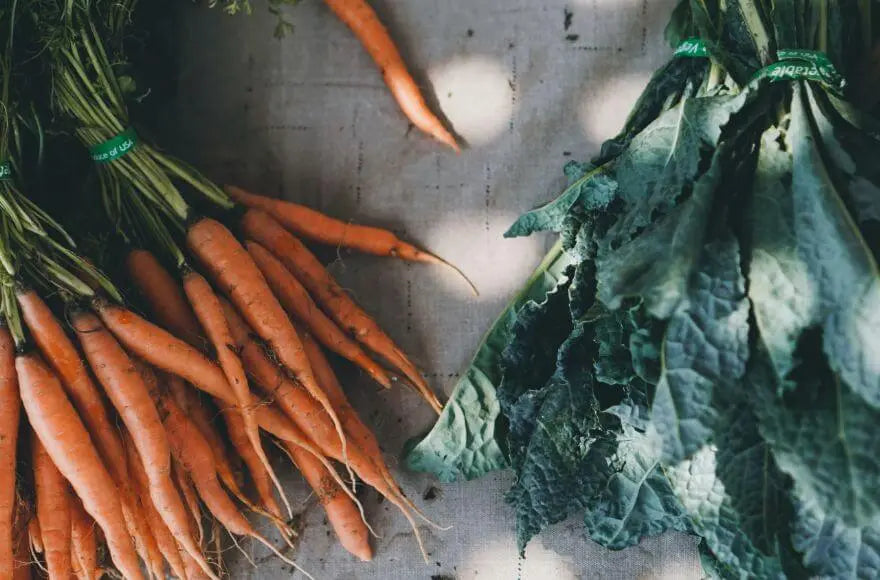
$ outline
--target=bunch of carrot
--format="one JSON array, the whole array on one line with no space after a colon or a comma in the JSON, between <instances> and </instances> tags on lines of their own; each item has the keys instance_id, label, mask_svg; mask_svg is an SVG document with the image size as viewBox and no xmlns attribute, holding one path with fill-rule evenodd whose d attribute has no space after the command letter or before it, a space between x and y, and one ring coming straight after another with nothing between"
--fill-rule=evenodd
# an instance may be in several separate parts
<instances>
[{"instance_id":1,"label":"bunch of carrot","mask_svg":"<svg viewBox=\"0 0 880 580\"><path fill-rule=\"evenodd\" d=\"M386 389L396 380L411 386L439 413L442 407L415 365L367 313L352 300L301 239L419 262L447 264L384 230L345 223L296 204L264 198L234 187L222 190L188 165L142 141L131 142L124 154L96 166L105 213L130 249L125 258L128 282L139 294L143 308L131 310L114 284L78 252L71 237L20 190L10 111L15 110L10 84L12 29L17 13L0 9L0 29L7 31L0 161L12 160L16 171L0 180L0 496L0 578L30 577L35 552L51 578L98 578L110 566L125 578L164 577L167 568L178 578L219 578L219 530L256 540L295 567L246 517L252 513L274 524L285 543L292 545L291 509L266 452L266 441L274 441L290 458L316 494L344 548L363 560L371 560L370 529L353 489L355 477L373 488L404 513L424 553L414 515L433 525L403 493L386 464L376 438L351 407L324 353L330 351L350 360ZM35 56L45 62L52 84L52 102L57 114L76 126L76 137L90 149L125 132L132 141L124 91L113 64L125 61L120 42L133 0L43 0L23 5L43 34Z\"/></svg>"}]
</instances>

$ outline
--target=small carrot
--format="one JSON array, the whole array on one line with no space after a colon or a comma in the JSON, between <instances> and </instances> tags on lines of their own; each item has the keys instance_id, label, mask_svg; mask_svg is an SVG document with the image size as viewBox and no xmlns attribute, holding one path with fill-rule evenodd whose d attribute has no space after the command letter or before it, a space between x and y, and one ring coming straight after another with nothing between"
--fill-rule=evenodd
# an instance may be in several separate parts
<instances>
[{"instance_id":1,"label":"small carrot","mask_svg":"<svg viewBox=\"0 0 880 580\"><path fill-rule=\"evenodd\" d=\"M190 475L202 500L213 515L232 534L253 538L267 547L283 560L299 569L298 565L281 554L265 537L258 533L238 509L217 480L216 470L209 444L201 435L196 427L190 423L171 397L163 396L162 401L165 426L175 457Z\"/></svg>"},{"instance_id":2,"label":"small carrot","mask_svg":"<svg viewBox=\"0 0 880 580\"><path fill-rule=\"evenodd\" d=\"M99 573L97 557L97 544L94 521L85 511L79 499L72 497L70 502L71 512L71 544L72 552L71 556L74 569L79 580L97 580Z\"/></svg>"},{"instance_id":3,"label":"small carrot","mask_svg":"<svg viewBox=\"0 0 880 580\"><path fill-rule=\"evenodd\" d=\"M73 315L73 324L89 364L123 421L144 463L150 484L150 495L167 525L179 543L200 563L207 573L210 569L191 535L183 525L186 515L186 510L170 476L171 451L154 400L156 396L150 390L127 353L95 315L88 312L78 312Z\"/></svg>"},{"instance_id":4,"label":"small carrot","mask_svg":"<svg viewBox=\"0 0 880 580\"><path fill-rule=\"evenodd\" d=\"M34 513L28 521L27 531L31 548L35 553L42 554L44 550L44 545L43 547L41 529L37 515Z\"/></svg>"},{"instance_id":5,"label":"small carrot","mask_svg":"<svg viewBox=\"0 0 880 580\"><path fill-rule=\"evenodd\" d=\"M202 514L196 491L192 481L177 461L172 458L172 472L173 478L181 494L188 509L192 526L197 532L197 538L200 545L204 542L205 537L202 519Z\"/></svg>"},{"instance_id":6,"label":"small carrot","mask_svg":"<svg viewBox=\"0 0 880 580\"><path fill-rule=\"evenodd\" d=\"M181 549L150 499L149 488L149 480L141 458L138 454L134 444L129 439L125 447L129 468L133 481L133 487L138 490L143 498L144 511L151 534L155 541L156 547L175 575L182 580L187 578L186 572L182 558L186 551Z\"/></svg>"},{"instance_id":7,"label":"small carrot","mask_svg":"<svg viewBox=\"0 0 880 580\"><path fill-rule=\"evenodd\" d=\"M14 543L14 568L10 576L11 580L32 580L33 576L32 557L29 548L30 547L28 530L29 526L29 510L26 508L23 500L19 498L15 517L13 533Z\"/></svg>"},{"instance_id":8,"label":"small carrot","mask_svg":"<svg viewBox=\"0 0 880 580\"><path fill-rule=\"evenodd\" d=\"M279 259L342 328L348 330L356 339L404 373L416 386L421 394L437 413L441 412L442 406L412 363L367 313L358 307L355 303L303 243L267 214L259 210L248 210L241 219L241 226L246 237L261 244Z\"/></svg>"},{"instance_id":9,"label":"small carrot","mask_svg":"<svg viewBox=\"0 0 880 580\"><path fill-rule=\"evenodd\" d=\"M251 445L249 445L242 418L233 407L228 406L223 414L229 439L247 467L261 506L270 514L280 519L283 515L273 493L272 483L268 473L255 453Z\"/></svg>"},{"instance_id":10,"label":"small carrot","mask_svg":"<svg viewBox=\"0 0 880 580\"><path fill-rule=\"evenodd\" d=\"M288 446L287 450L296 465L316 495L320 504L324 507L328 519L343 547L363 561L371 561L373 555L369 540L369 531L357 507L330 476L325 468L312 457L294 446Z\"/></svg>"},{"instance_id":11,"label":"small carrot","mask_svg":"<svg viewBox=\"0 0 880 580\"><path fill-rule=\"evenodd\" d=\"M215 350L218 361L237 399L236 409L240 414L249 440L256 454L285 503L291 516L292 512L283 491L282 486L263 449L258 426L255 416L254 409L250 406L251 394L247 378L238 355L234 349L233 342L219 301L207 280L195 271L188 271L183 278L183 287L193 309Z\"/></svg>"},{"instance_id":12,"label":"small carrot","mask_svg":"<svg viewBox=\"0 0 880 580\"><path fill-rule=\"evenodd\" d=\"M129 276L145 300L161 325L197 348L204 348L205 341L201 334L199 324L182 291L180 285L152 253L146 250L133 250L127 255L126 263Z\"/></svg>"},{"instance_id":13,"label":"small carrot","mask_svg":"<svg viewBox=\"0 0 880 580\"><path fill-rule=\"evenodd\" d=\"M15 371L15 347L12 338L6 326L1 326L0 331L0 578L10 578L15 567L14 550L15 545L14 532L14 519L16 511L16 458L21 404L17 379Z\"/></svg>"},{"instance_id":14,"label":"small carrot","mask_svg":"<svg viewBox=\"0 0 880 580\"><path fill-rule=\"evenodd\" d=\"M206 265L217 283L261 337L269 343L281 362L325 409L333 420L344 450L346 446L344 431L325 395L315 381L307 359L303 354L301 341L284 311L249 254L227 228L215 220L203 218L191 226L187 232L187 243L196 256Z\"/></svg>"},{"instance_id":15,"label":"small carrot","mask_svg":"<svg viewBox=\"0 0 880 580\"><path fill-rule=\"evenodd\" d=\"M31 442L36 502L36 510L41 526L41 537L47 567L50 578L68 579L72 574L71 560L71 497L67 482L58 470L35 434Z\"/></svg>"},{"instance_id":16,"label":"small carrot","mask_svg":"<svg viewBox=\"0 0 880 580\"><path fill-rule=\"evenodd\" d=\"M391 382L384 370L364 353L357 343L340 330L333 321L329 319L313 301L308 292L277 258L256 242L246 242L246 247L284 309L292 316L303 322L325 346L361 367L384 388L390 388Z\"/></svg>"},{"instance_id":17,"label":"small carrot","mask_svg":"<svg viewBox=\"0 0 880 580\"><path fill-rule=\"evenodd\" d=\"M55 465L70 483L86 510L103 530L112 559L119 571L130 580L141 580L142 576L134 546L128 533L114 482L100 458L75 410L67 399L58 379L35 353L23 353L16 356L16 368L24 410L32 427Z\"/></svg>"},{"instance_id":18,"label":"small carrot","mask_svg":"<svg viewBox=\"0 0 880 580\"><path fill-rule=\"evenodd\" d=\"M428 107L418 86L408 71L398 50L388 32L366 0L324 0L340 20L344 22L361 42L380 70L385 81L407 118L418 128L459 153L460 149L455 139L438 118Z\"/></svg>"}]
</instances>

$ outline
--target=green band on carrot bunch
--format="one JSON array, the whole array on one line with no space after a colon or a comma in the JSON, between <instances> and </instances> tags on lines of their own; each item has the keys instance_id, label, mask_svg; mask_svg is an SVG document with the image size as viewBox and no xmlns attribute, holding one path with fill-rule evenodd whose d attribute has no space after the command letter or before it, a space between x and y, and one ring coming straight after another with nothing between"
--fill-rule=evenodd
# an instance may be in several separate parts
<instances>
[{"instance_id":1,"label":"green band on carrot bunch","mask_svg":"<svg viewBox=\"0 0 880 580\"><path fill-rule=\"evenodd\" d=\"M91 147L89 151L92 159L97 163L108 163L122 157L131 151L137 143L137 134L133 128L130 128L125 131L104 142Z\"/></svg>"},{"instance_id":2,"label":"green band on carrot bunch","mask_svg":"<svg viewBox=\"0 0 880 580\"><path fill-rule=\"evenodd\" d=\"M691 39L684 40L676 49L673 55L676 58L708 58L710 55L702 39L698 38L689 38Z\"/></svg>"},{"instance_id":3,"label":"green band on carrot bunch","mask_svg":"<svg viewBox=\"0 0 880 580\"><path fill-rule=\"evenodd\" d=\"M10 162L0 162L0 181L5 180L11 179L12 173L12 167Z\"/></svg>"},{"instance_id":4,"label":"green band on carrot bunch","mask_svg":"<svg viewBox=\"0 0 880 580\"><path fill-rule=\"evenodd\" d=\"M780 49L777 53L779 60L758 71L752 82L767 78L772 82L776 82L796 80L807 80L821 83L831 89L840 92L846 85L845 79L838 72L826 54L816 51L796 49Z\"/></svg>"}]
</instances>

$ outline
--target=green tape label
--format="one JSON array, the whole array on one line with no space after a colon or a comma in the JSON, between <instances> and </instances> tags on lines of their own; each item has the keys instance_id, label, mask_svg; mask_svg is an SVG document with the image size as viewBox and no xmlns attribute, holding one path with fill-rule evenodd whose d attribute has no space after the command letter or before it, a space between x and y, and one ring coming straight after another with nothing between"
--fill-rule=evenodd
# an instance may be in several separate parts
<instances>
[{"instance_id":1,"label":"green tape label","mask_svg":"<svg viewBox=\"0 0 880 580\"><path fill-rule=\"evenodd\" d=\"M12 173L12 168L10 162L0 162L0 180L6 180L11 179Z\"/></svg>"},{"instance_id":2,"label":"green tape label","mask_svg":"<svg viewBox=\"0 0 880 580\"><path fill-rule=\"evenodd\" d=\"M702 39L698 38L691 38L682 42L675 51L673 56L676 58L708 58L710 55Z\"/></svg>"},{"instance_id":3,"label":"green tape label","mask_svg":"<svg viewBox=\"0 0 880 580\"><path fill-rule=\"evenodd\" d=\"M125 131L104 142L90 148L90 154L92 159L97 163L108 163L117 159L127 154L134 148L137 143L137 134L133 128L130 128Z\"/></svg>"},{"instance_id":4,"label":"green tape label","mask_svg":"<svg viewBox=\"0 0 880 580\"><path fill-rule=\"evenodd\" d=\"M778 56L780 60L758 71L753 80L757 81L766 78L773 82L796 80L807 80L821 83L833 90L840 91L845 87L845 81L825 54L821 52L795 49L783 49L778 51Z\"/></svg>"}]
</instances>

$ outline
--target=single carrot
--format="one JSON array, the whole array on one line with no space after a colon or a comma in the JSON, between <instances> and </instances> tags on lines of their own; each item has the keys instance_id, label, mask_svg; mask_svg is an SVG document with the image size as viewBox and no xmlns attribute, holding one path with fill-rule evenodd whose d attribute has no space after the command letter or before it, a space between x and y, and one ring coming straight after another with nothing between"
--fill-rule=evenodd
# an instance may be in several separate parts
<instances>
[{"instance_id":1,"label":"single carrot","mask_svg":"<svg viewBox=\"0 0 880 580\"><path fill-rule=\"evenodd\" d=\"M162 401L165 428L172 446L174 456L190 475L203 502L216 519L232 534L253 538L263 544L284 561L298 568L296 564L281 554L265 537L258 533L238 509L221 485L217 477L215 466L209 443L201 435L198 430L186 417L170 396L163 396Z\"/></svg>"},{"instance_id":2,"label":"single carrot","mask_svg":"<svg viewBox=\"0 0 880 580\"><path fill-rule=\"evenodd\" d=\"M178 375L211 396L228 404L235 405L236 399L221 370L193 347L127 309L102 301L95 301L94 306L106 325L125 346L149 363L167 372ZM263 429L281 439L300 446L320 460L330 469L330 464L303 433L284 415L273 408L259 403L256 397L252 396L251 404L256 410L258 422Z\"/></svg>"},{"instance_id":3,"label":"single carrot","mask_svg":"<svg viewBox=\"0 0 880 580\"><path fill-rule=\"evenodd\" d=\"M249 241L245 244L249 253L265 277L270 287L285 310L293 317L301 321L330 349L361 367L375 380L385 388L390 388L391 382L384 370L364 353L357 343L338 328L334 322L328 318L314 302L307 291L282 263L258 243Z\"/></svg>"},{"instance_id":4,"label":"single carrot","mask_svg":"<svg viewBox=\"0 0 880 580\"><path fill-rule=\"evenodd\" d=\"M6 326L1 326L0 331L0 578L12 577L15 566L14 551L14 518L16 511L16 458L21 404L18 383L15 370L15 347L12 338Z\"/></svg>"},{"instance_id":5,"label":"single carrot","mask_svg":"<svg viewBox=\"0 0 880 580\"><path fill-rule=\"evenodd\" d=\"M283 517L281 510L274 496L270 477L249 443L242 418L232 406L228 406L223 414L229 438L232 444L247 467L253 485L259 499L260 504L265 511L279 519Z\"/></svg>"},{"instance_id":6,"label":"single carrot","mask_svg":"<svg viewBox=\"0 0 880 580\"><path fill-rule=\"evenodd\" d=\"M369 540L369 531L357 507L332 478L324 467L312 457L294 446L287 446L287 451L324 508L328 519L343 547L363 561L371 561L373 555Z\"/></svg>"},{"instance_id":7,"label":"single carrot","mask_svg":"<svg viewBox=\"0 0 880 580\"><path fill-rule=\"evenodd\" d=\"M78 579L83 580L96 580L99 576L97 553L97 542L95 534L95 522L85 511L79 499L72 497L70 502L71 528L71 546L72 552L71 556L73 567Z\"/></svg>"},{"instance_id":8,"label":"single carrot","mask_svg":"<svg viewBox=\"0 0 880 580\"><path fill-rule=\"evenodd\" d=\"M262 446L259 429L251 403L251 393L246 375L238 355L233 348L233 342L219 301L207 280L197 272L189 271L183 277L184 290L195 313L215 350L218 361L237 399L236 409L240 414L245 428L245 432L256 454L282 498L291 516L292 511L283 491L280 481L274 471Z\"/></svg>"},{"instance_id":9,"label":"single carrot","mask_svg":"<svg viewBox=\"0 0 880 580\"><path fill-rule=\"evenodd\" d=\"M177 541L201 564L207 573L210 569L188 528L184 524L186 520L186 510L170 476L171 468L171 452L154 399L156 395L152 393L126 352L96 315L83 311L73 314L73 325L90 366L116 409L131 436L146 469L150 484L150 496Z\"/></svg>"},{"instance_id":10,"label":"single carrot","mask_svg":"<svg viewBox=\"0 0 880 580\"><path fill-rule=\"evenodd\" d=\"M34 513L28 521L27 530L31 549L38 554L42 554L44 550L42 539L41 529L37 515Z\"/></svg>"},{"instance_id":11,"label":"single carrot","mask_svg":"<svg viewBox=\"0 0 880 580\"><path fill-rule=\"evenodd\" d=\"M248 210L241 219L241 227L246 237L261 244L279 259L342 328L347 330L359 341L405 374L435 411L439 414L443 408L416 368L370 316L359 307L355 303L304 244L269 215L259 210Z\"/></svg>"},{"instance_id":12,"label":"single carrot","mask_svg":"<svg viewBox=\"0 0 880 580\"><path fill-rule=\"evenodd\" d=\"M200 331L200 327L196 317L185 298L180 285L152 253L146 250L133 250L127 255L126 264L129 276L162 326L194 346L203 349L206 343Z\"/></svg>"},{"instance_id":13,"label":"single carrot","mask_svg":"<svg viewBox=\"0 0 880 580\"><path fill-rule=\"evenodd\" d=\"M370 55L380 70L385 81L405 115L418 128L459 153L460 149L455 139L433 112L429 109L419 88L410 74L397 48L386 29L366 0L324 0L330 9L349 27Z\"/></svg>"},{"instance_id":14,"label":"single carrot","mask_svg":"<svg viewBox=\"0 0 880 580\"><path fill-rule=\"evenodd\" d=\"M315 380L307 359L303 354L301 341L289 320L250 255L226 227L215 220L203 218L191 226L187 232L187 243L191 250L208 268L217 283L261 337L270 344L280 361L327 411L333 421L344 450L346 446L344 431L329 402Z\"/></svg>"},{"instance_id":15,"label":"single carrot","mask_svg":"<svg viewBox=\"0 0 880 580\"><path fill-rule=\"evenodd\" d=\"M169 566L173 574L182 580L187 578L186 570L183 563L183 556L186 552L182 550L163 521L155 506L150 499L149 488L149 480L141 458L138 454L135 445L130 442L125 446L130 471L133 482L133 487L138 490L143 498L143 504L145 515L151 534L155 541L156 547Z\"/></svg>"},{"instance_id":16,"label":"single carrot","mask_svg":"<svg viewBox=\"0 0 880 580\"><path fill-rule=\"evenodd\" d=\"M202 514L197 494L192 481L188 476L183 468L172 457L172 472L173 478L180 492L189 511L192 526L197 532L197 538L199 545L203 544L205 538L202 518Z\"/></svg>"},{"instance_id":17,"label":"single carrot","mask_svg":"<svg viewBox=\"0 0 880 580\"><path fill-rule=\"evenodd\" d=\"M14 545L13 553L14 555L14 567L10 576L5 576L14 580L32 580L33 576L32 572L33 568L32 563L33 559L29 549L30 547L28 530L30 521L29 511L25 506L25 501L19 498L14 519L14 527L13 531Z\"/></svg>"},{"instance_id":18,"label":"single carrot","mask_svg":"<svg viewBox=\"0 0 880 580\"><path fill-rule=\"evenodd\" d=\"M100 458L75 410L66 397L59 380L39 357L33 353L23 353L16 356L16 368L23 406L30 423L56 467L70 483L86 510L103 530L112 559L119 571L130 580L138 580L142 578L137 556L123 517L121 504L112 478Z\"/></svg>"},{"instance_id":19,"label":"single carrot","mask_svg":"<svg viewBox=\"0 0 880 580\"><path fill-rule=\"evenodd\" d=\"M41 526L41 537L46 564L50 578L68 579L71 575L71 513L70 506L71 498L67 482L58 470L35 434L31 443L36 502L36 510Z\"/></svg>"}]
</instances>

